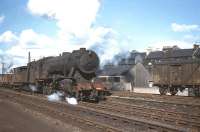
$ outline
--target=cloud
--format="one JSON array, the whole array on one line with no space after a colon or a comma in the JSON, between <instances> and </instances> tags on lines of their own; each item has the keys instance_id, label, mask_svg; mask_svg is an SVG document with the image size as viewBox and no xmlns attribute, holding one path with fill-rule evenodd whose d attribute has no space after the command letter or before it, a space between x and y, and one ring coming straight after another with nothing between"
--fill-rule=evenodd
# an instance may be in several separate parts
<instances>
[{"instance_id":1,"label":"cloud","mask_svg":"<svg viewBox=\"0 0 200 132\"><path fill-rule=\"evenodd\" d=\"M57 21L57 25L60 29L61 31L77 37L84 37L89 31L91 27L91 26L95 21L96 16L98 11L100 7L100 1L98 0L49 0L29 0L27 6L31 13L35 15L43 16L47 16L48 18L53 19Z\"/></svg>"},{"instance_id":2,"label":"cloud","mask_svg":"<svg viewBox=\"0 0 200 132\"><path fill-rule=\"evenodd\" d=\"M58 51L62 52L65 48L68 52L78 48L83 47L95 50L101 58L101 63L109 59L112 59L114 55L122 51L123 48L120 43L122 42L118 33L111 28L100 26L95 26L95 21L99 10L101 5L100 0L57 0L29 0L27 6L28 10L34 15L44 16L47 18L55 20L57 25L59 29L57 33L56 39L54 39L54 45L51 46Z\"/></svg>"},{"instance_id":3,"label":"cloud","mask_svg":"<svg viewBox=\"0 0 200 132\"><path fill-rule=\"evenodd\" d=\"M13 41L17 40L17 36L11 31L7 31L1 34L0 35L0 44L3 43L13 42Z\"/></svg>"},{"instance_id":4,"label":"cloud","mask_svg":"<svg viewBox=\"0 0 200 132\"><path fill-rule=\"evenodd\" d=\"M26 64L28 58L28 54L29 50L31 52L32 60L35 59L37 60L44 57L49 56L56 56L63 52L67 52L66 51L70 52L73 50L78 49L82 47L84 47L88 49L91 49L97 52L101 59L102 64L107 60L109 60L113 58L115 54L117 54L122 51L123 51L123 47L119 45L121 40L120 40L118 35L115 31L110 28L99 27L91 30L88 34L88 36L86 40L84 40L84 43L78 44L74 44L69 40L67 41L59 36L55 37L56 38L51 38L44 34L41 34L37 33L31 29L27 29L22 31L18 36L16 36L17 40L16 44L6 51L4 52L7 54L13 56L15 62L16 60L17 64Z\"/></svg>"},{"instance_id":5,"label":"cloud","mask_svg":"<svg viewBox=\"0 0 200 132\"><path fill-rule=\"evenodd\" d=\"M191 25L181 24L173 23L172 22L171 27L174 32L186 32L195 31L199 31L200 30L199 25Z\"/></svg>"},{"instance_id":6,"label":"cloud","mask_svg":"<svg viewBox=\"0 0 200 132\"><path fill-rule=\"evenodd\" d=\"M3 52L8 55L12 57L15 64L14 66L25 65L28 60L28 53L30 50L32 59L39 59L43 57L52 56L56 56L63 52L71 52L72 50L76 50L82 47L96 51L100 57L101 63L102 65L106 60L111 60L114 56L120 52L124 52L129 50L128 45L131 43L125 39L121 37L119 33L111 28L102 26L96 26L95 23L96 18L101 4L99 0L62 0L29 0L27 4L28 10L34 15L44 16L49 20L53 19L56 23L58 27L57 34L52 38L45 34L36 32L32 29L23 29L20 33L16 34L10 31L7 31L3 33L2 41L7 42L9 41L10 43L15 42L10 48Z\"/></svg>"},{"instance_id":7,"label":"cloud","mask_svg":"<svg viewBox=\"0 0 200 132\"><path fill-rule=\"evenodd\" d=\"M184 35L183 38L185 41L188 41L192 43L200 42L200 36L199 35L195 35L187 34L188 35Z\"/></svg>"},{"instance_id":8,"label":"cloud","mask_svg":"<svg viewBox=\"0 0 200 132\"><path fill-rule=\"evenodd\" d=\"M50 51L49 49L53 49L52 44L54 47L54 40L43 34L40 34L35 32L31 29L25 29L27 30L23 30L18 36L16 36L18 39L17 44L6 51L6 53L15 57L19 59L23 59L27 58L27 55L29 51L31 51L34 58L35 59L39 59L40 57L47 56L44 54L50 55L48 54L55 55L55 52Z\"/></svg>"},{"instance_id":9,"label":"cloud","mask_svg":"<svg viewBox=\"0 0 200 132\"><path fill-rule=\"evenodd\" d=\"M2 14L0 17L0 24L4 22L5 18L4 14L3 16Z\"/></svg>"}]
</instances>

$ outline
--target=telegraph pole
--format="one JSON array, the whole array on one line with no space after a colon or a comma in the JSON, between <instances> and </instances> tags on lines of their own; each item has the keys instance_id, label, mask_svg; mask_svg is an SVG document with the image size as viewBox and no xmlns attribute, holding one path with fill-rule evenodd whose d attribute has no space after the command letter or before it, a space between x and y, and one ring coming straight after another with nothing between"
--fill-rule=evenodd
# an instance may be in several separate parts
<instances>
[{"instance_id":1,"label":"telegraph pole","mask_svg":"<svg viewBox=\"0 0 200 132\"><path fill-rule=\"evenodd\" d=\"M4 67L5 63L4 62L0 63L2 64L2 76L4 73Z\"/></svg>"},{"instance_id":2,"label":"telegraph pole","mask_svg":"<svg viewBox=\"0 0 200 132\"><path fill-rule=\"evenodd\" d=\"M27 70L26 81L29 82L30 78L30 65L31 59L30 50L28 53L28 59Z\"/></svg>"},{"instance_id":3,"label":"telegraph pole","mask_svg":"<svg viewBox=\"0 0 200 132\"><path fill-rule=\"evenodd\" d=\"M1 65L2 63L2 72L1 77L2 75L2 82L3 80L4 68L4 64L6 63L2 62Z\"/></svg>"}]
</instances>

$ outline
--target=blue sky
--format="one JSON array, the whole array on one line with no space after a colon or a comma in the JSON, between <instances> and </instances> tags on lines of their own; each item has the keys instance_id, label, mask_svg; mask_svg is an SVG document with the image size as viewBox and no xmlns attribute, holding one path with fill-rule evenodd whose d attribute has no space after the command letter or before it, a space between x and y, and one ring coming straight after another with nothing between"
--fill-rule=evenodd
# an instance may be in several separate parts
<instances>
[{"instance_id":1,"label":"blue sky","mask_svg":"<svg viewBox=\"0 0 200 132\"><path fill-rule=\"evenodd\" d=\"M171 28L171 23L185 24L189 25L194 24L200 25L199 17L200 19L200 10L199 6L200 2L199 0L151 0L151 2L148 0L126 0L122 1L110 0L104 0L104 5L99 13L101 14L99 18L100 24L108 25L112 27L122 33L126 35L130 35L134 39L139 39L139 41L142 41L147 44L150 40L155 41L153 40L172 39L180 39L185 33L180 32L174 33ZM189 32L192 34L200 34L197 32Z\"/></svg>"},{"instance_id":2,"label":"blue sky","mask_svg":"<svg viewBox=\"0 0 200 132\"><path fill-rule=\"evenodd\" d=\"M194 42L200 41L200 7L199 9L200 1L198 0L116 0L86 0L83 2L79 0L53 0L50 2L47 0L1 0L0 9L0 54L12 56L17 64L25 63L27 58L22 59L30 50L33 54L33 58L39 59L43 56L56 55L64 51L70 51L76 48L82 47L91 48L98 52L103 61L107 59L112 59L113 55L123 51L137 50L144 51L149 47L158 48L169 45L177 45L182 48L191 48Z\"/></svg>"},{"instance_id":3,"label":"blue sky","mask_svg":"<svg viewBox=\"0 0 200 132\"><path fill-rule=\"evenodd\" d=\"M42 32L49 35L55 35L56 28L55 23L54 21L50 21L45 19L44 18L31 15L28 10L26 5L28 1L26 0L1 0L0 9L0 15L4 15L5 16L5 20L4 21L0 26L0 33L2 33L8 30L10 30L14 32L19 33L23 30L29 28L31 28L38 32Z\"/></svg>"}]
</instances>

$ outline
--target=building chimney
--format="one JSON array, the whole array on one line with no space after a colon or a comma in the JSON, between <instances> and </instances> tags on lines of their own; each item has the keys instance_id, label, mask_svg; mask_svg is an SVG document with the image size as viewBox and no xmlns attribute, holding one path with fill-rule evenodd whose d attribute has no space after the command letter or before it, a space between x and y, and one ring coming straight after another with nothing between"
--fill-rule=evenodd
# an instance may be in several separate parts
<instances>
[{"instance_id":1,"label":"building chimney","mask_svg":"<svg viewBox=\"0 0 200 132\"><path fill-rule=\"evenodd\" d=\"M195 50L199 48L199 45L198 44L194 44L193 47L194 51Z\"/></svg>"}]
</instances>

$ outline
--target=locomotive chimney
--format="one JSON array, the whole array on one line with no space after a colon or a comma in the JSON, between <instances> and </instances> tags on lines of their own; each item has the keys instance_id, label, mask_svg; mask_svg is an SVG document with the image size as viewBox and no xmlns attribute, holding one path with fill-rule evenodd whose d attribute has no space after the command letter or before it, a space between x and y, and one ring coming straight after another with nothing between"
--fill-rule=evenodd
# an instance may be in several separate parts
<instances>
[{"instance_id":1,"label":"locomotive chimney","mask_svg":"<svg viewBox=\"0 0 200 132\"><path fill-rule=\"evenodd\" d=\"M80 51L86 51L86 48L80 48Z\"/></svg>"},{"instance_id":2,"label":"locomotive chimney","mask_svg":"<svg viewBox=\"0 0 200 132\"><path fill-rule=\"evenodd\" d=\"M86 48L80 48L80 52L83 53L86 51Z\"/></svg>"}]
</instances>

